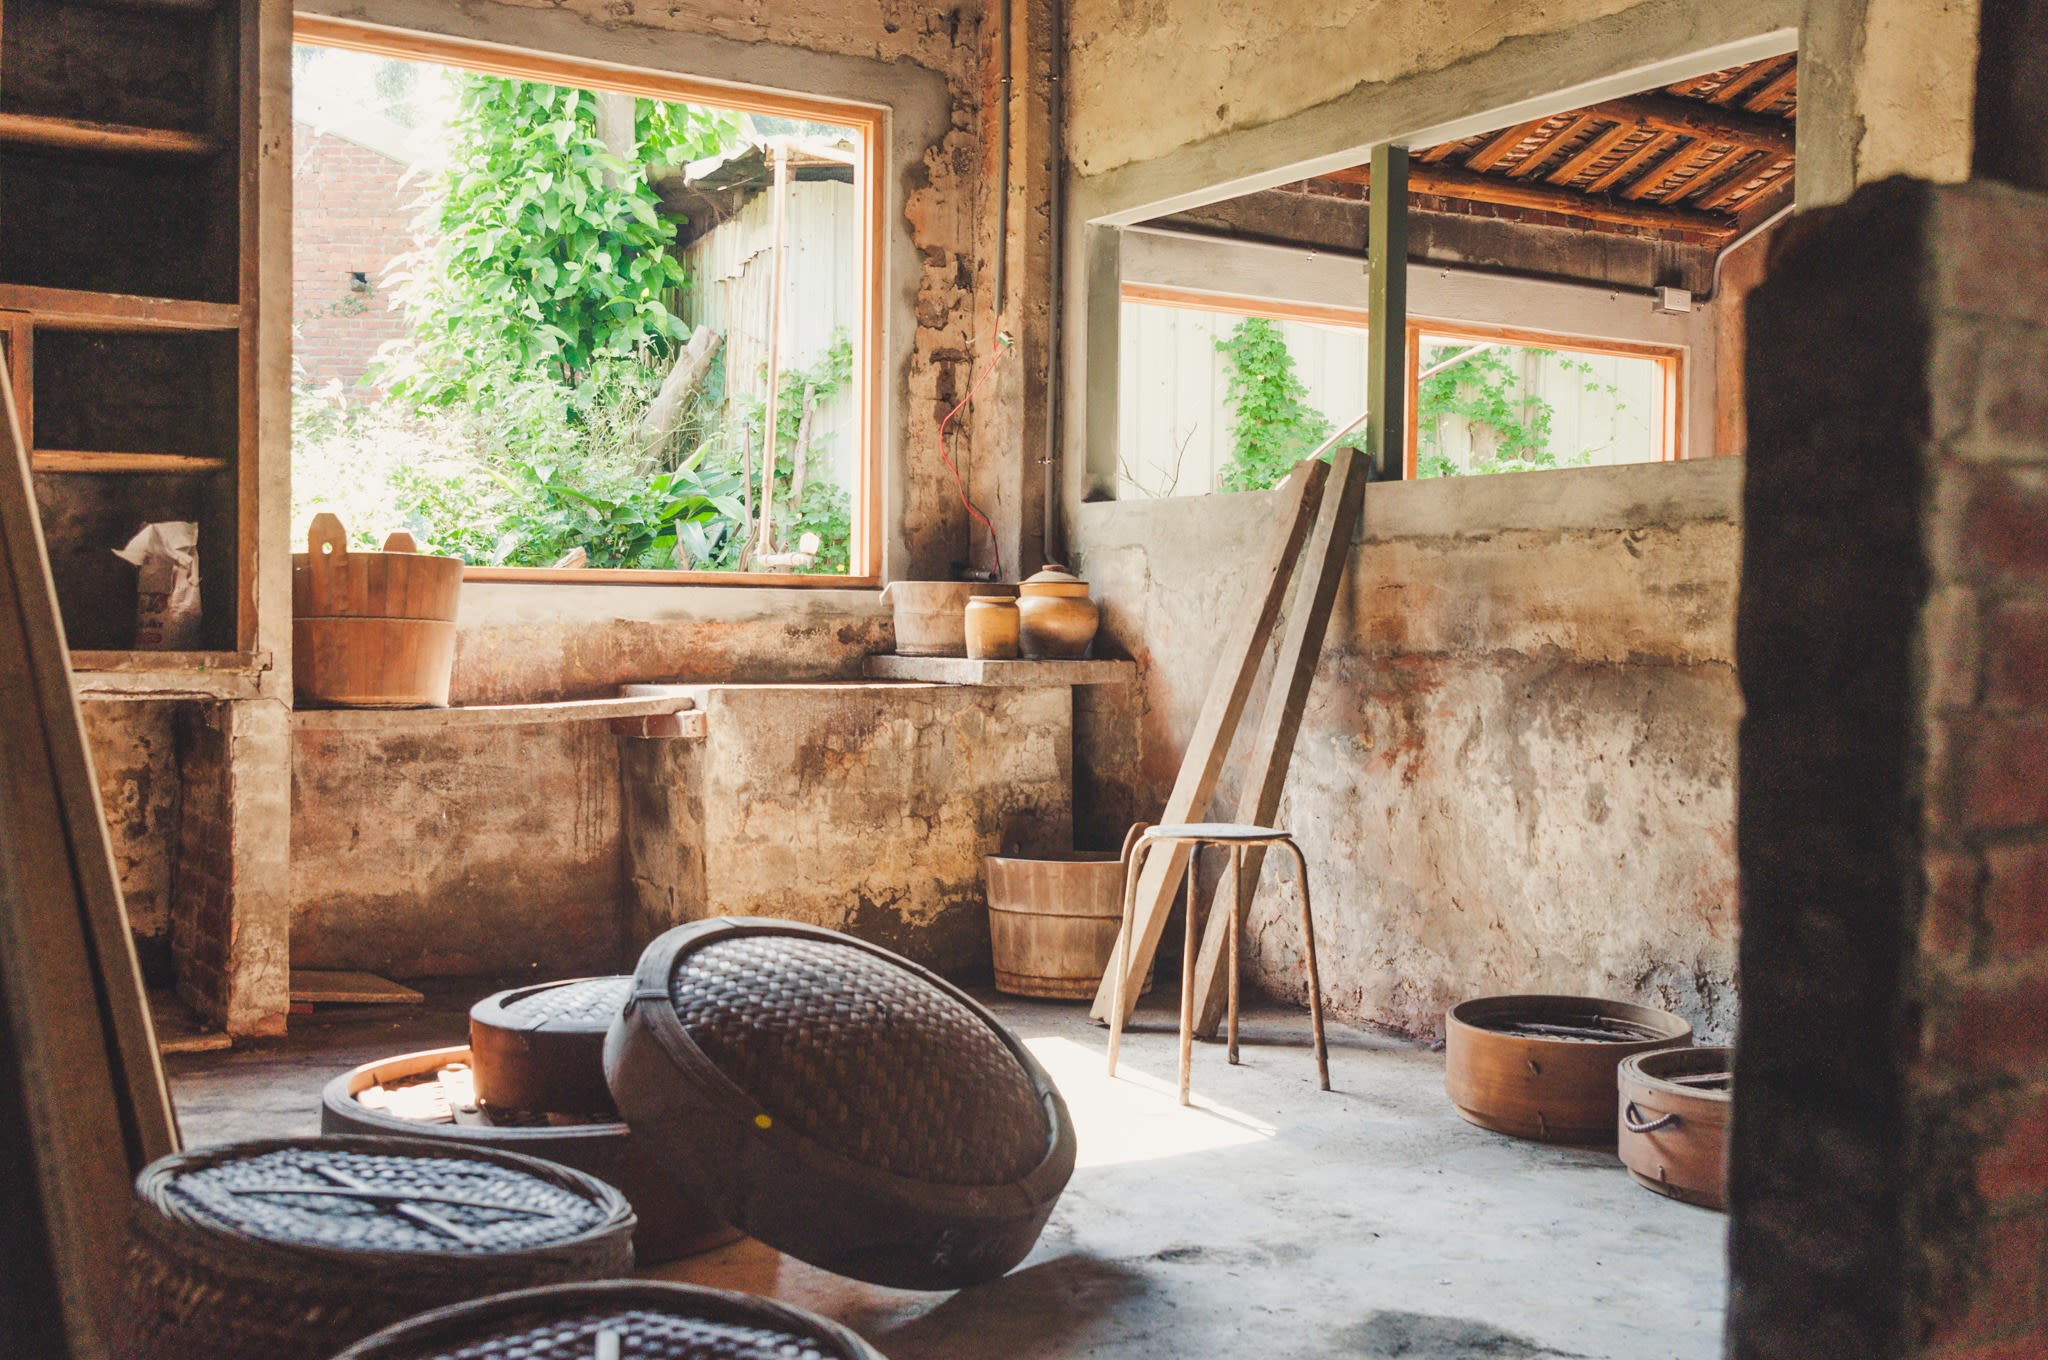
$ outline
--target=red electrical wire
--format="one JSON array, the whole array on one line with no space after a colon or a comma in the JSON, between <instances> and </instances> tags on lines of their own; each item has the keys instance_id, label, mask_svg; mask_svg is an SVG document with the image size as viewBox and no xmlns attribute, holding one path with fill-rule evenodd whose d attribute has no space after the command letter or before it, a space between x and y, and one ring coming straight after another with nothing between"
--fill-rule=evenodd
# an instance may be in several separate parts
<instances>
[{"instance_id":1,"label":"red electrical wire","mask_svg":"<svg viewBox=\"0 0 2048 1360\"><path fill-rule=\"evenodd\" d=\"M954 480L963 506L971 517L982 525L989 534L995 562L995 580L1000 581L1004 578L1003 560L999 541L992 522L969 498L962 476L950 455L947 444L947 430L953 420L972 403L975 397L1000 367L1011 351L1003 333L998 331L992 345L993 360L971 385L968 393L942 420L939 432L941 457Z\"/></svg>"}]
</instances>

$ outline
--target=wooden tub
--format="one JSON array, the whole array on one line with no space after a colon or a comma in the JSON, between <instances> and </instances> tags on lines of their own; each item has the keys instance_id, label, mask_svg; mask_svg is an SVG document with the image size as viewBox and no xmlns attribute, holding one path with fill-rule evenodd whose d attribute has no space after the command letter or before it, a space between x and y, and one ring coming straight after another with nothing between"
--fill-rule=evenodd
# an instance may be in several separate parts
<instances>
[{"instance_id":1,"label":"wooden tub","mask_svg":"<svg viewBox=\"0 0 2048 1360\"><path fill-rule=\"evenodd\" d=\"M1123 860L1113 852L1076 851L1046 856L990 856L985 858L996 989L1010 994L1043 998L1092 1000L1107 969L1119 930L1124 879Z\"/></svg>"},{"instance_id":2,"label":"wooden tub","mask_svg":"<svg viewBox=\"0 0 2048 1360\"><path fill-rule=\"evenodd\" d=\"M1655 1051L1626 1059L1618 1069L1619 1153L1634 1180L1650 1189L1691 1204L1723 1211L1727 1201L1726 1152L1729 1117L1732 1105L1732 1050L1724 1047L1699 1047Z\"/></svg>"},{"instance_id":3,"label":"wooden tub","mask_svg":"<svg viewBox=\"0 0 2048 1360\"><path fill-rule=\"evenodd\" d=\"M1641 1053L1691 1044L1691 1026L1679 1017L1642 1006L1596 998L1543 995L1521 995L1473 999L1448 1011L1446 1038L1446 1090L1459 1113L1470 1122L1493 1131L1547 1142L1614 1145L1616 1070L1622 1061Z\"/></svg>"}]
</instances>

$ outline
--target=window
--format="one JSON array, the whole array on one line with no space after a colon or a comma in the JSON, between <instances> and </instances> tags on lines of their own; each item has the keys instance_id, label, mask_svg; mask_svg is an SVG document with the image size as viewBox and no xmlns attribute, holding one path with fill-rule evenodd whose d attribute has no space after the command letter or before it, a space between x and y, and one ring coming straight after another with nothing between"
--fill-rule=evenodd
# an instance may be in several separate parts
<instances>
[{"instance_id":1,"label":"window","mask_svg":"<svg viewBox=\"0 0 2048 1360\"><path fill-rule=\"evenodd\" d=\"M1122 286L1119 377L1119 497L1145 499L1271 487L1300 459L1328 441L1363 446L1368 320L1361 310L1233 298L1148 284ZM1533 331L1450 322L1416 321L1409 327L1408 478L1416 479L1656 461L1678 457L1681 427L1681 352L1668 347L1551 336Z\"/></svg>"},{"instance_id":2,"label":"window","mask_svg":"<svg viewBox=\"0 0 2048 1360\"><path fill-rule=\"evenodd\" d=\"M751 92L329 20L300 18L294 55L294 521L300 531L316 511L334 510L365 547L402 528L432 550L462 556L473 579L820 584L873 580L879 569L876 411L878 110Z\"/></svg>"},{"instance_id":3,"label":"window","mask_svg":"<svg viewBox=\"0 0 2048 1360\"><path fill-rule=\"evenodd\" d=\"M1119 380L1119 497L1157 498L1268 488L1331 434L1364 414L1367 334L1362 311L1259 303L1128 283L1123 287ZM1362 441L1362 428L1343 442Z\"/></svg>"},{"instance_id":4,"label":"window","mask_svg":"<svg viewBox=\"0 0 2048 1360\"><path fill-rule=\"evenodd\" d=\"M1424 321L1410 326L1411 420L1407 476L1420 479L1670 460L1680 454L1681 366L1678 352L1657 346L1590 342L1511 329Z\"/></svg>"}]
</instances>

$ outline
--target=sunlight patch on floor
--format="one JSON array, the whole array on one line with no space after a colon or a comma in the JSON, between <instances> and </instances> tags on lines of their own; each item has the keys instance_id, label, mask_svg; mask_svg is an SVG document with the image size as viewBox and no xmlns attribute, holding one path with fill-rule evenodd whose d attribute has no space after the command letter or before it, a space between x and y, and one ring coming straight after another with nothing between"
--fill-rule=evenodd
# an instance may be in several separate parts
<instances>
[{"instance_id":1,"label":"sunlight patch on floor","mask_svg":"<svg viewBox=\"0 0 2048 1360\"><path fill-rule=\"evenodd\" d=\"M1061 1038L1047 1036L1023 1040L1054 1080L1072 1114L1078 1136L1078 1167L1105 1166L1167 1158L1262 1142L1278 1136L1276 1126L1205 1098L1197 1086L1192 1109L1178 1105L1176 1077L1170 1072L1164 1079L1144 1070L1125 1053L1114 1081L1106 1075L1106 1050Z\"/></svg>"}]
</instances>

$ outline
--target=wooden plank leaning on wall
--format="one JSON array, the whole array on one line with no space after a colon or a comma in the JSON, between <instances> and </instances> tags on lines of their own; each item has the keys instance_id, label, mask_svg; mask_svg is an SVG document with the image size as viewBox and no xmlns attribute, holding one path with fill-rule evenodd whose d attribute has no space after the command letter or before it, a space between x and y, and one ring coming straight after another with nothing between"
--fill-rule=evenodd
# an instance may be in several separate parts
<instances>
[{"instance_id":1,"label":"wooden plank leaning on wall","mask_svg":"<svg viewBox=\"0 0 2048 1360\"><path fill-rule=\"evenodd\" d=\"M0 617L0 1160L8 1169L0 1199L0 1355L103 1357L116 1297L134 1174L147 1162L176 1149L177 1139L89 757L31 485L28 455L8 383L0 382Z\"/></svg>"}]
</instances>

